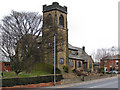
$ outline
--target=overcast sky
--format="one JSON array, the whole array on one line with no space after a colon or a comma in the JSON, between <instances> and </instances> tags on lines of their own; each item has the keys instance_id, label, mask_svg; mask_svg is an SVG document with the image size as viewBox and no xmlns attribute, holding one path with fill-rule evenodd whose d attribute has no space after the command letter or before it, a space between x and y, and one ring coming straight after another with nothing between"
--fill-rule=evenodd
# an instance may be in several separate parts
<instances>
[{"instance_id":1,"label":"overcast sky","mask_svg":"<svg viewBox=\"0 0 120 90\"><path fill-rule=\"evenodd\" d=\"M91 52L98 49L99 48L109 48L113 46L117 46L118 44L118 1L120 0L1 0L0 5L0 20L4 17L2 16L9 15L11 12L11 10L19 11L23 11L40 12L38 13L42 14L42 5L46 4L51 6L52 2L59 2L60 5L64 6L64 5L68 7L68 19L69 39L69 43L73 45L74 46L80 47L85 46L86 52L89 54L91 54Z\"/></svg>"}]
</instances>

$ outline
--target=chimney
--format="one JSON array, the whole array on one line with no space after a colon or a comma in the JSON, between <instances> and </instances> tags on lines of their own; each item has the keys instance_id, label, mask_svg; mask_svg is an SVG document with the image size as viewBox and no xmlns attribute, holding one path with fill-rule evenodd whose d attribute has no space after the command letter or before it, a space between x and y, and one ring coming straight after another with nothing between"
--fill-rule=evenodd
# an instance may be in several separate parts
<instances>
[{"instance_id":1,"label":"chimney","mask_svg":"<svg viewBox=\"0 0 120 90\"><path fill-rule=\"evenodd\" d=\"M82 50L85 51L85 46L84 47L83 45Z\"/></svg>"}]
</instances>

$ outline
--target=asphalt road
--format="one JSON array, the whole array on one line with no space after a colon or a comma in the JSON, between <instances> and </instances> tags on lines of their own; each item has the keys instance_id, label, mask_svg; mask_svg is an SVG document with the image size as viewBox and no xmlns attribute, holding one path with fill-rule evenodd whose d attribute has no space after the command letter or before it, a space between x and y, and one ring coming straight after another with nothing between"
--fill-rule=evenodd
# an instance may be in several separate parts
<instances>
[{"instance_id":1,"label":"asphalt road","mask_svg":"<svg viewBox=\"0 0 120 90\"><path fill-rule=\"evenodd\" d=\"M69 87L70 88L118 88L118 78L117 77L115 78L107 79L103 80L105 79L99 81L98 79L98 81L85 84L82 85Z\"/></svg>"},{"instance_id":2,"label":"asphalt road","mask_svg":"<svg viewBox=\"0 0 120 90\"><path fill-rule=\"evenodd\" d=\"M53 88L48 90L118 90L118 86L120 89L120 76L119 78L117 77L112 77L110 78L100 79L98 80L88 81L80 83L69 84L63 85L61 85L49 87L46 88Z\"/></svg>"}]
</instances>

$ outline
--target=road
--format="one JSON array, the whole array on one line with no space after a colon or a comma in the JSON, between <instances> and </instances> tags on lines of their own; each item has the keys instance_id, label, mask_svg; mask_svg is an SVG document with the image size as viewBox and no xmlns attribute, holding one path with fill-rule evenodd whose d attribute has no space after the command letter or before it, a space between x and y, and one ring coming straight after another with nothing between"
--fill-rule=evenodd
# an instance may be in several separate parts
<instances>
[{"instance_id":1,"label":"road","mask_svg":"<svg viewBox=\"0 0 120 90\"><path fill-rule=\"evenodd\" d=\"M98 80L88 81L80 83L69 84L65 85L61 85L49 87L46 88L52 88L52 90L58 90L56 89L63 90L64 90L64 87L66 89L67 87L67 90L77 90L75 89L80 90L86 90L86 89L90 90L88 89L92 90L94 87L94 89L97 88L96 90L100 90L101 87L102 89L103 90L118 90L118 86L120 89L120 76L119 78L117 77L113 77L109 78L101 79Z\"/></svg>"},{"instance_id":2,"label":"road","mask_svg":"<svg viewBox=\"0 0 120 90\"><path fill-rule=\"evenodd\" d=\"M113 79L109 79L105 80L107 79L103 80L97 81L94 82L94 81L90 83L87 83L82 85L69 87L70 88L118 88L118 78L111 78Z\"/></svg>"}]
</instances>

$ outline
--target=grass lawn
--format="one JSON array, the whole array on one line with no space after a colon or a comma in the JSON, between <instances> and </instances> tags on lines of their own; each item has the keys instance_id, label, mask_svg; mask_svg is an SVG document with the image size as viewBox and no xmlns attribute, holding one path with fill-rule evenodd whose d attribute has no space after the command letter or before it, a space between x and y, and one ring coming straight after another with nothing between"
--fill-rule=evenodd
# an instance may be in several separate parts
<instances>
[{"instance_id":1,"label":"grass lawn","mask_svg":"<svg viewBox=\"0 0 120 90\"><path fill-rule=\"evenodd\" d=\"M26 73L25 70L20 73L19 73L18 77L33 77L37 76L44 75L52 74L54 69L52 68L54 67L48 64L42 63L38 63L36 64L32 65L34 66L29 67L31 71L30 73ZM3 77L1 78L10 78L17 77L17 76L14 71L10 71L12 72L3 72ZM58 70L57 69L57 71L58 71ZM58 74L59 74L59 73L58 72Z\"/></svg>"},{"instance_id":2,"label":"grass lawn","mask_svg":"<svg viewBox=\"0 0 120 90\"><path fill-rule=\"evenodd\" d=\"M27 73L24 71L22 72L18 75L18 77L31 77L35 76L46 75L51 74L46 72L35 71L30 73ZM17 74L16 76L15 72L11 71L12 72L3 72L3 77L1 78L10 78L17 77Z\"/></svg>"}]
</instances>

